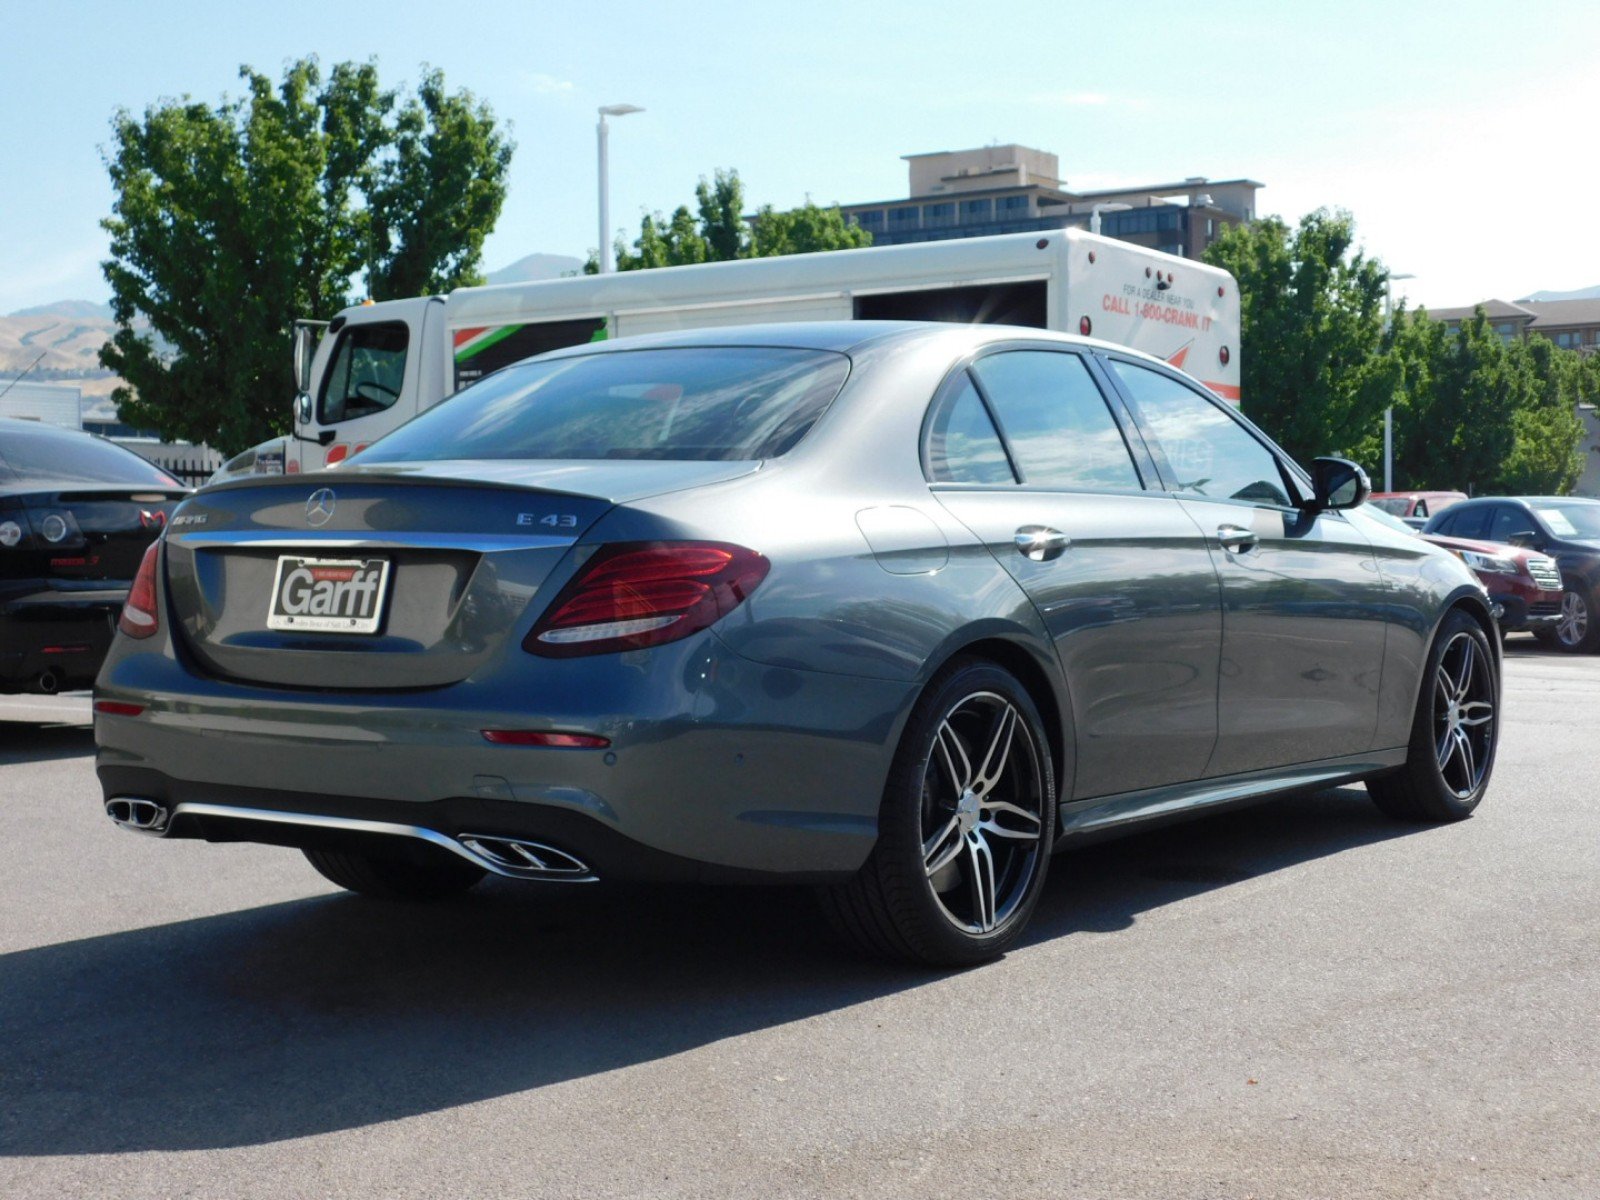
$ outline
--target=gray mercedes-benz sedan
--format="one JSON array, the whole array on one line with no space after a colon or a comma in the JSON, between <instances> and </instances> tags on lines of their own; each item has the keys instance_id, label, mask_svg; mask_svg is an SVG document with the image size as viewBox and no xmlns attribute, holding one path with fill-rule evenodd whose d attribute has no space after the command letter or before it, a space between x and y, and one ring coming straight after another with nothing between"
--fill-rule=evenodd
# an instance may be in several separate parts
<instances>
[{"instance_id":1,"label":"gray mercedes-benz sedan","mask_svg":"<svg viewBox=\"0 0 1600 1200\"><path fill-rule=\"evenodd\" d=\"M488 874L569 884L608 878L814 883L837 927L871 951L942 965L981 961L1015 943L1036 904L1053 851L1078 836L1359 779L1398 818L1444 822L1470 815L1488 787L1498 733L1499 649L1485 592L1453 556L1354 512L1370 490L1358 466L1321 458L1307 474L1226 404L1163 363L1110 345L1019 328L860 322L716 329L579 347L520 363L472 385L328 474L230 482L186 499L143 562L95 693L98 769L110 818L145 834L297 846L330 881L373 896L418 899L459 894Z\"/></svg>"}]
</instances>

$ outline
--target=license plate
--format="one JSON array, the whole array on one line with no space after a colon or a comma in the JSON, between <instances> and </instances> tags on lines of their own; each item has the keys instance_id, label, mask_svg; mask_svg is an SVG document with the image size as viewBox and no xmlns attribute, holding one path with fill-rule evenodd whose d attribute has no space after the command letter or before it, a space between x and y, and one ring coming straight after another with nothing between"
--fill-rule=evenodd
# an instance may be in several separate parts
<instances>
[{"instance_id":1,"label":"license plate","mask_svg":"<svg viewBox=\"0 0 1600 1200\"><path fill-rule=\"evenodd\" d=\"M381 621L390 565L387 559L324 559L285 555L278 558L266 626L273 630L359 634L377 633Z\"/></svg>"}]
</instances>

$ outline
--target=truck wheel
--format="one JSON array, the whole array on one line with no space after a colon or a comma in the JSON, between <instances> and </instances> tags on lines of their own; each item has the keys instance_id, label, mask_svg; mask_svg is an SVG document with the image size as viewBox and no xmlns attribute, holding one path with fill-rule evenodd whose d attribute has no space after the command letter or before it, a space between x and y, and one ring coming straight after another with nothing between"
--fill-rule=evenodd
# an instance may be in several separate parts
<instances>
[{"instance_id":1,"label":"truck wheel","mask_svg":"<svg viewBox=\"0 0 1600 1200\"><path fill-rule=\"evenodd\" d=\"M919 700L896 751L881 809L878 841L865 866L851 880L822 893L823 908L844 937L871 953L935 966L965 966L998 956L1015 943L1035 908L1046 876L1056 820L1056 795L1048 744L1036 706L1017 679L991 662L957 659Z\"/></svg>"},{"instance_id":2,"label":"truck wheel","mask_svg":"<svg viewBox=\"0 0 1600 1200\"><path fill-rule=\"evenodd\" d=\"M1366 781L1369 794L1380 809L1394 819L1417 822L1446 822L1467 818L1482 800L1491 776L1498 738L1499 674L1490 642L1477 622L1458 608L1448 612L1432 647L1418 701L1405 765L1394 772Z\"/></svg>"},{"instance_id":3,"label":"truck wheel","mask_svg":"<svg viewBox=\"0 0 1600 1200\"><path fill-rule=\"evenodd\" d=\"M464 893L483 879L485 872L444 852L434 851L427 856L384 856L347 851L305 848L302 852L314 868L327 879L345 889L371 897L390 900L437 900Z\"/></svg>"}]
</instances>

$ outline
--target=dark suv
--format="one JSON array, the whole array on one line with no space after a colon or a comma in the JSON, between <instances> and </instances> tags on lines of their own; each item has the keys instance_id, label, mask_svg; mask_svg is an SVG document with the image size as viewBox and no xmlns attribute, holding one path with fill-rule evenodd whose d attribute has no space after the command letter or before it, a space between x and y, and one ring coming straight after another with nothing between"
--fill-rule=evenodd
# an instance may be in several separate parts
<instances>
[{"instance_id":1,"label":"dark suv","mask_svg":"<svg viewBox=\"0 0 1600 1200\"><path fill-rule=\"evenodd\" d=\"M1593 652L1600 648L1600 500L1571 497L1494 497L1459 502L1431 519L1425 528L1425 534L1501 542L1533 549L1554 557L1560 566L1562 587L1561 618L1554 626L1537 631L1546 644L1571 652Z\"/></svg>"}]
</instances>

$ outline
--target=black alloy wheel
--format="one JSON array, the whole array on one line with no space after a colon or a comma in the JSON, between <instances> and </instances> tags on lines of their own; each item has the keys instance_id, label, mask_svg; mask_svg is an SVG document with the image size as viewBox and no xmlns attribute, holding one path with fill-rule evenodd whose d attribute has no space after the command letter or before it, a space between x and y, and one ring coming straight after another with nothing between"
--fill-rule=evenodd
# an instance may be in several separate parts
<instances>
[{"instance_id":1,"label":"black alloy wheel","mask_svg":"<svg viewBox=\"0 0 1600 1200\"><path fill-rule=\"evenodd\" d=\"M1427 670L1419 695L1406 764L1395 772L1368 780L1367 787L1375 803L1387 814L1400 820L1438 822L1458 820L1470 815L1483 798L1491 775L1498 741L1500 684L1499 661L1481 625L1458 608L1447 613L1429 654Z\"/></svg>"},{"instance_id":2,"label":"black alloy wheel","mask_svg":"<svg viewBox=\"0 0 1600 1200\"><path fill-rule=\"evenodd\" d=\"M860 873L848 883L824 892L824 906L840 931L865 949L932 965L961 966L1001 955L1020 935L1038 899L1048 866L1057 814L1049 746L1035 705L1017 679L993 664L969 661L955 664L927 691L907 725L885 793L877 847Z\"/></svg>"}]
</instances>

